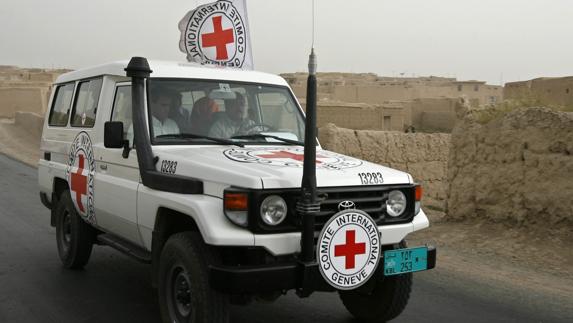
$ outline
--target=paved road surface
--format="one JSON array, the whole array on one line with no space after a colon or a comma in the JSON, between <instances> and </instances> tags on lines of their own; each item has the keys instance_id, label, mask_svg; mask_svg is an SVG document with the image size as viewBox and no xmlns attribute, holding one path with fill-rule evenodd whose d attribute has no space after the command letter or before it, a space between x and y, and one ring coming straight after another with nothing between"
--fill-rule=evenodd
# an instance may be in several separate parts
<instances>
[{"instance_id":1,"label":"paved road surface","mask_svg":"<svg viewBox=\"0 0 573 323\"><path fill-rule=\"evenodd\" d=\"M36 185L37 179L36 170L0 155L0 322L158 322L158 311L149 281L149 266L141 264L109 248L96 246L89 265L83 271L75 272L62 269L57 254L54 229L49 226L49 211L40 204ZM548 300L538 299L533 295L514 295L510 292L484 291L484 286L440 272L439 268L431 272L420 273L415 276L415 284L410 304L397 322L564 322L572 315L556 310ZM248 307L232 307L232 322L355 322L343 307L336 294L315 294L303 301L291 293L273 304L256 303Z\"/></svg>"}]
</instances>

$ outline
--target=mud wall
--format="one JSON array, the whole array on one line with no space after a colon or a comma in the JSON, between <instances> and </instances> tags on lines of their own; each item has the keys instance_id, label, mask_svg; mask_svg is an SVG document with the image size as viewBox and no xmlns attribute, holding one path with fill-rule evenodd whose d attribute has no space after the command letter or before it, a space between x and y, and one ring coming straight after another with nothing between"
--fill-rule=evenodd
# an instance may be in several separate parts
<instances>
[{"instance_id":1,"label":"mud wall","mask_svg":"<svg viewBox=\"0 0 573 323\"><path fill-rule=\"evenodd\" d=\"M387 103L380 105L374 105L354 103L347 103L332 101L318 102L317 115L317 123L319 128L327 124L332 123L340 127L361 130L370 130L403 131L405 123L409 120L404 120L404 105L399 103Z\"/></svg>"},{"instance_id":2,"label":"mud wall","mask_svg":"<svg viewBox=\"0 0 573 323\"><path fill-rule=\"evenodd\" d=\"M410 111L410 123L417 131L426 132L451 132L456 122L455 111L455 106L459 99L455 98L423 98L413 100L407 103L407 107Z\"/></svg>"},{"instance_id":3,"label":"mud wall","mask_svg":"<svg viewBox=\"0 0 573 323\"><path fill-rule=\"evenodd\" d=\"M20 68L12 66L0 66L0 118L7 118L14 119L16 111L23 111L43 114L46 112L53 82L56 80L59 75L70 70L53 70L30 68Z\"/></svg>"},{"instance_id":4,"label":"mud wall","mask_svg":"<svg viewBox=\"0 0 573 323\"><path fill-rule=\"evenodd\" d=\"M446 203L446 185L448 151L450 140L450 134L431 134L360 130L354 130L339 128L332 124L328 124L319 129L319 138L323 148L340 153L349 155L410 173L416 181L421 183L424 189L423 208L434 219L441 218L444 214Z\"/></svg>"},{"instance_id":5,"label":"mud wall","mask_svg":"<svg viewBox=\"0 0 573 323\"><path fill-rule=\"evenodd\" d=\"M382 77L375 74L329 73L318 73L318 98L351 103L381 104L386 101L406 101L421 98L456 98L465 96L474 101L476 106L492 104L503 100L503 88L499 86L486 84L480 81L458 81L454 78L431 77ZM286 79L299 99L306 97L306 73L287 73L281 75Z\"/></svg>"},{"instance_id":6,"label":"mud wall","mask_svg":"<svg viewBox=\"0 0 573 323\"><path fill-rule=\"evenodd\" d=\"M26 111L41 114L45 113L47 105L49 93L48 88L28 88L22 87L20 88L0 88L0 117L5 118L14 118L16 111Z\"/></svg>"},{"instance_id":7,"label":"mud wall","mask_svg":"<svg viewBox=\"0 0 573 323\"><path fill-rule=\"evenodd\" d=\"M39 141L42 133L44 121L44 117L42 115L30 112L15 112L15 125L23 129L29 133L35 138Z\"/></svg>"},{"instance_id":8,"label":"mud wall","mask_svg":"<svg viewBox=\"0 0 573 323\"><path fill-rule=\"evenodd\" d=\"M470 115L456 125L452 134L450 155L448 169L449 188L447 204L448 217L453 219L482 218L496 222L501 221L525 225L537 225L554 228L573 227L573 113L558 112L545 108L529 108L516 110L500 118L481 125Z\"/></svg>"},{"instance_id":9,"label":"mud wall","mask_svg":"<svg viewBox=\"0 0 573 323\"><path fill-rule=\"evenodd\" d=\"M508 99L530 101L537 102L541 105L556 105L569 107L573 107L573 76L567 77L541 78L525 81L507 83L504 88L504 96Z\"/></svg>"}]
</instances>

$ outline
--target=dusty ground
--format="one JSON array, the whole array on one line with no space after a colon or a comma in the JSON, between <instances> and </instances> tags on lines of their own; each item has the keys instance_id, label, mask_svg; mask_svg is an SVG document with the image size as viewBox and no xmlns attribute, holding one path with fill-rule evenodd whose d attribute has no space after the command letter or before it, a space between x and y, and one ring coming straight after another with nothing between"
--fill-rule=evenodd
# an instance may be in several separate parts
<instances>
[{"instance_id":1,"label":"dusty ground","mask_svg":"<svg viewBox=\"0 0 573 323\"><path fill-rule=\"evenodd\" d=\"M512 294L516 290L522 293L548 298L573 313L573 239L573 234L564 230L555 230L540 228L533 230L501 223L494 224L476 220L460 222L450 222L442 220L434 221L430 228L416 233L409 237L409 244L413 246L428 243L438 246L438 257L437 270L427 273L437 280L441 279L439 273L446 270L450 276L469 277L485 286L475 293L485 293L485 297L495 297L496 293ZM35 167L40 156L39 140L25 130L18 127L10 120L0 119L0 152ZM448 280L444 284L456 284L456 281Z\"/></svg>"},{"instance_id":2,"label":"dusty ground","mask_svg":"<svg viewBox=\"0 0 573 323\"><path fill-rule=\"evenodd\" d=\"M409 237L409 245L418 245L430 242L438 247L438 268L452 274L470 278L486 286L481 291L487 290L490 294L501 293L511 293L516 290L521 294L526 294L549 298L573 313L573 252L571 248L573 244L573 236L568 232L544 229L534 230L510 226L502 223L493 224L474 220L475 221L453 222L440 221L432 223L430 228L416 233Z\"/></svg>"}]
</instances>

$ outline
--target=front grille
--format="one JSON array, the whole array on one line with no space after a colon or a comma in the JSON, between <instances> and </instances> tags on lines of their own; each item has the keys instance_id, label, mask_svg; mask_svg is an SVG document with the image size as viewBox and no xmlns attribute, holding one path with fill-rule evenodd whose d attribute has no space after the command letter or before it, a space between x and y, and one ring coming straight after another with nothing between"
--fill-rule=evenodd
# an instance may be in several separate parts
<instances>
[{"instance_id":1,"label":"front grille","mask_svg":"<svg viewBox=\"0 0 573 323\"><path fill-rule=\"evenodd\" d=\"M409 184L401 185L360 186L344 187L318 187L318 192L326 198L320 202L320 211L315 214L315 228L319 232L332 216L339 212L338 206L341 201L353 201L356 209L361 210L369 214L378 225L386 225L410 222L414 215L414 200L415 196L414 185ZM252 232L257 234L301 231L303 220L301 214L296 211L296 206L300 197L300 189L268 189L266 190L253 190L249 200L249 227ZM281 195L288 204L288 216L279 226L269 226L262 221L260 215L260 204L264 198L272 194ZM386 214L386 201L388 194L391 190L401 190L406 196L409 201L405 212L400 217L394 218Z\"/></svg>"},{"instance_id":2,"label":"front grille","mask_svg":"<svg viewBox=\"0 0 573 323\"><path fill-rule=\"evenodd\" d=\"M320 212L316 213L315 221L315 225L318 229L322 228L333 215L339 212L338 206L341 201L353 201L356 209L361 210L370 215L377 224L399 223L408 222L411 218L410 214L414 208L411 208L409 203L404 215L398 218L392 218L386 214L386 203L388 192L394 189L401 189L412 203L410 196L413 191L411 185L406 186L378 186L347 188L349 187L339 188L320 188L319 191L327 195L326 199L321 202Z\"/></svg>"},{"instance_id":3,"label":"front grille","mask_svg":"<svg viewBox=\"0 0 573 323\"><path fill-rule=\"evenodd\" d=\"M338 206L341 201L351 201L355 203L355 208L363 211L367 213L379 224L382 222L386 215L385 209L386 197L387 194L380 190L372 190L342 191L338 189L333 190L321 189L321 192L327 193L327 198L321 202L320 212L316 213L315 222L316 226L322 227L335 213L339 212Z\"/></svg>"}]
</instances>

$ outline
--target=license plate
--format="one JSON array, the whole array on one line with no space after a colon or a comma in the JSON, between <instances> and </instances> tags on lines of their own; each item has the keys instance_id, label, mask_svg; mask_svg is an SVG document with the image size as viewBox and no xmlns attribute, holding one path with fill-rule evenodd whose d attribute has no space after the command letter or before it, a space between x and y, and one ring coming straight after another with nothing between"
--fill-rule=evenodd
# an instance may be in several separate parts
<instances>
[{"instance_id":1,"label":"license plate","mask_svg":"<svg viewBox=\"0 0 573 323\"><path fill-rule=\"evenodd\" d=\"M388 276L406 273L426 270L428 265L428 251L427 247L417 247L415 248L399 249L384 251L384 275Z\"/></svg>"}]
</instances>

